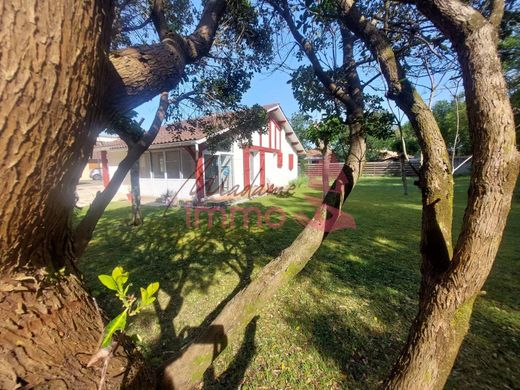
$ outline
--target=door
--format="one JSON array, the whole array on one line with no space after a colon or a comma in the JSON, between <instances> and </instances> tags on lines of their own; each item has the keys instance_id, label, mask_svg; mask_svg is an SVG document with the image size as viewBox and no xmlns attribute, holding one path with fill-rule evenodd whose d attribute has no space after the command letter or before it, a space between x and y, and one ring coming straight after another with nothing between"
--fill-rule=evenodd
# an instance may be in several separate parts
<instances>
[{"instance_id":1,"label":"door","mask_svg":"<svg viewBox=\"0 0 520 390\"><path fill-rule=\"evenodd\" d=\"M219 169L219 174L220 192L221 194L227 192L232 188L233 184L233 164L232 155L228 154L220 154Z\"/></svg>"}]
</instances>

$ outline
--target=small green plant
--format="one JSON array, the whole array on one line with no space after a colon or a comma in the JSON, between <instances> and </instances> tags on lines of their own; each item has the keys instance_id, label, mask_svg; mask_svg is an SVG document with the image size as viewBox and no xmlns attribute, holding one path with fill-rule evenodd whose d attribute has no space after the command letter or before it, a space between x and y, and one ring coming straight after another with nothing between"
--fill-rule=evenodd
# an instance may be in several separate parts
<instances>
[{"instance_id":1,"label":"small green plant","mask_svg":"<svg viewBox=\"0 0 520 390\"><path fill-rule=\"evenodd\" d=\"M120 342L112 343L114 334L118 331L124 333L126 329L128 317L136 316L145 307L153 303L156 299L155 295L160 287L158 282L151 283L145 288L140 287L140 297L139 301L133 294L128 294L130 288L132 283L127 284L129 277L129 272L125 272L122 266L117 266L112 271L111 275L104 274L98 275L98 278L103 285L109 289L115 292L116 297L122 302L123 311L108 323L104 330L100 348L92 357L88 363L87 368L99 361L103 361L103 368L98 390L102 389L104 385L108 363L118 346Z\"/></svg>"},{"instance_id":2,"label":"small green plant","mask_svg":"<svg viewBox=\"0 0 520 390\"><path fill-rule=\"evenodd\" d=\"M125 286L129 277L129 272L125 272L121 266L116 266L110 275L102 274L97 276L101 283L109 289L115 291L116 296L122 303L124 310L119 315L109 322L105 329L101 346L102 348L106 348L111 344L113 335L117 331L125 332L128 317L134 316L140 312L143 308L153 303L156 299L155 295L159 288L159 282L150 283L146 288L140 288L141 299L139 301L133 294L128 296L128 291L132 284L130 283Z\"/></svg>"}]
</instances>

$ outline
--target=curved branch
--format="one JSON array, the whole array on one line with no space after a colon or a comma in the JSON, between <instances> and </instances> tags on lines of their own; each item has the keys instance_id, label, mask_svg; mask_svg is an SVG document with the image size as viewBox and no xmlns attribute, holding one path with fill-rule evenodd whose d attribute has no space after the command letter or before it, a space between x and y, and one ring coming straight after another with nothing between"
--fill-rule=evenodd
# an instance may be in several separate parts
<instances>
[{"instance_id":1,"label":"curved branch","mask_svg":"<svg viewBox=\"0 0 520 390\"><path fill-rule=\"evenodd\" d=\"M105 107L109 112L114 111L120 115L155 97L163 91L175 88L183 78L185 66L194 62L209 53L220 21L226 9L227 0L210 0L205 3L203 12L197 27L191 35L184 37L170 31L164 32L163 21L153 22L164 37L160 43L148 45L134 46L110 53L107 85L110 85L104 97ZM154 19L162 19L159 15L154 15ZM163 3L159 0L154 0L155 3ZM159 12L160 7L155 10Z\"/></svg>"},{"instance_id":2,"label":"curved branch","mask_svg":"<svg viewBox=\"0 0 520 390\"><path fill-rule=\"evenodd\" d=\"M98 192L87 212L74 231L73 240L74 255L79 259L87 247L98 221L106 208L115 195L121 184L133 165L149 147L152 143L156 136L166 115L166 112L169 105L168 92L162 92L159 105L154 119L149 129L138 142L133 143L126 139L129 148L126 156L120 163L108 185L102 192Z\"/></svg>"},{"instance_id":3,"label":"curved branch","mask_svg":"<svg viewBox=\"0 0 520 390\"><path fill-rule=\"evenodd\" d=\"M276 1L268 0L268 2L279 15L285 20L294 39L305 53L311 64L315 74L318 79L331 94L346 105L351 104L350 97L346 91L332 80L323 69L311 43L305 39L303 35L299 31L288 8L287 2L285 2L283 7L279 5Z\"/></svg>"},{"instance_id":4,"label":"curved branch","mask_svg":"<svg viewBox=\"0 0 520 390\"><path fill-rule=\"evenodd\" d=\"M494 25L497 30L501 29L500 28L500 25L504 15L504 6L505 8L504 0L493 0L492 3L491 12L489 18L490 23Z\"/></svg>"}]
</instances>

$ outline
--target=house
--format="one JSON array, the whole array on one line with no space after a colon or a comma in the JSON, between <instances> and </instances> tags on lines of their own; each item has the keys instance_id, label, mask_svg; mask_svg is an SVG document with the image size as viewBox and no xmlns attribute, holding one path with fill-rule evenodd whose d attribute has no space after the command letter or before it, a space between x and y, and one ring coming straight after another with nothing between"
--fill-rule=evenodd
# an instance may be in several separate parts
<instances>
[{"instance_id":1,"label":"house","mask_svg":"<svg viewBox=\"0 0 520 390\"><path fill-rule=\"evenodd\" d=\"M100 151L97 147L96 150L94 150L82 172L80 180L91 180L92 178L91 173L92 169L101 168L101 155ZM102 135L103 136L98 136L96 145L99 146L104 143L112 142L118 138L114 136Z\"/></svg>"},{"instance_id":2,"label":"house","mask_svg":"<svg viewBox=\"0 0 520 390\"><path fill-rule=\"evenodd\" d=\"M207 137L201 128L181 129L173 125L163 126L159 131L153 143L140 159L140 188L142 196L161 197L167 195L171 196L175 195L176 199L197 200L239 192L257 187L286 186L298 176L297 154L305 153L305 149L297 137L279 104L273 104L264 106L268 113L268 124L266 133L254 132L251 146L234 141L227 150L210 151L207 145ZM96 146L95 150L101 153L104 180L105 186L126 154L126 144L119 139L110 143L103 142ZM118 192L130 193L130 180L128 174ZM221 136L225 136L227 129L222 129Z\"/></svg>"},{"instance_id":3,"label":"house","mask_svg":"<svg viewBox=\"0 0 520 390\"><path fill-rule=\"evenodd\" d=\"M305 160L310 164L318 164L322 163L323 157L322 151L318 149L309 149L306 151L306 155ZM328 154L329 163L336 163L339 161L332 150Z\"/></svg>"}]
</instances>

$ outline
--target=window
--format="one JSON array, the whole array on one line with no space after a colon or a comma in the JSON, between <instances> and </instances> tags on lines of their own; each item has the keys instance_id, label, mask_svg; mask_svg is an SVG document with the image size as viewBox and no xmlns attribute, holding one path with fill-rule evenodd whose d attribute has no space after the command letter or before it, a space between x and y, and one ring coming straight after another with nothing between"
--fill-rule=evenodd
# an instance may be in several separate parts
<instances>
[{"instance_id":1,"label":"window","mask_svg":"<svg viewBox=\"0 0 520 390\"><path fill-rule=\"evenodd\" d=\"M164 151L155 151L151 153L152 173L154 178L167 179L194 179L195 175L196 163L193 156L185 147ZM147 177L145 170L149 170L148 164L144 163L140 169L142 173L141 177Z\"/></svg>"},{"instance_id":2,"label":"window","mask_svg":"<svg viewBox=\"0 0 520 390\"><path fill-rule=\"evenodd\" d=\"M164 153L162 152L152 152L151 157L153 178L164 178L165 176L165 162Z\"/></svg>"},{"instance_id":3,"label":"window","mask_svg":"<svg viewBox=\"0 0 520 390\"><path fill-rule=\"evenodd\" d=\"M289 170L293 170L294 164L294 156L293 154L289 154Z\"/></svg>"},{"instance_id":4,"label":"window","mask_svg":"<svg viewBox=\"0 0 520 390\"><path fill-rule=\"evenodd\" d=\"M147 152L146 154L142 155L140 159L139 160L139 177L142 178L150 178L150 166L149 162L150 156Z\"/></svg>"},{"instance_id":5,"label":"window","mask_svg":"<svg viewBox=\"0 0 520 390\"><path fill-rule=\"evenodd\" d=\"M187 179L195 179L195 172L196 166L194 158L190 152L184 148L180 149L181 162L182 160L181 169L182 178Z\"/></svg>"},{"instance_id":6,"label":"window","mask_svg":"<svg viewBox=\"0 0 520 390\"><path fill-rule=\"evenodd\" d=\"M278 168L282 168L283 164L283 156L282 152L278 152L277 155L277 166Z\"/></svg>"},{"instance_id":7,"label":"window","mask_svg":"<svg viewBox=\"0 0 520 390\"><path fill-rule=\"evenodd\" d=\"M181 178L180 174L181 168L181 162L180 157L179 150L174 150L165 152L166 158L166 173L168 179L177 179Z\"/></svg>"}]
</instances>

